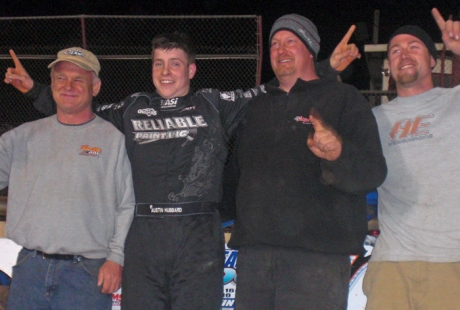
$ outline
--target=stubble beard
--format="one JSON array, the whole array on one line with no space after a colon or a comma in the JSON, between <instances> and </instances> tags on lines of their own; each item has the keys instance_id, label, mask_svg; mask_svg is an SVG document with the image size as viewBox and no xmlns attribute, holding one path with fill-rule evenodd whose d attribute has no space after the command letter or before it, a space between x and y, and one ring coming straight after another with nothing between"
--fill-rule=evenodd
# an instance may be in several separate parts
<instances>
[{"instance_id":1,"label":"stubble beard","mask_svg":"<svg viewBox=\"0 0 460 310\"><path fill-rule=\"evenodd\" d=\"M279 67L275 69L274 72L277 77L282 77L292 75L294 72L295 71L293 67Z\"/></svg>"},{"instance_id":2,"label":"stubble beard","mask_svg":"<svg viewBox=\"0 0 460 310\"><path fill-rule=\"evenodd\" d=\"M416 72L412 74L406 74L398 75L396 81L399 85L403 86L406 85L411 84L415 81L417 81L419 77L419 73L417 72Z\"/></svg>"}]
</instances>

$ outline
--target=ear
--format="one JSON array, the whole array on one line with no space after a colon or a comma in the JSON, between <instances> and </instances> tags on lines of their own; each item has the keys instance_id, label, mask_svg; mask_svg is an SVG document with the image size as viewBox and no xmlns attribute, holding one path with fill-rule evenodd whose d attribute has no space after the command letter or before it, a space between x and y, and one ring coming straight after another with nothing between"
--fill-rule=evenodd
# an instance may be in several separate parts
<instances>
[{"instance_id":1,"label":"ear","mask_svg":"<svg viewBox=\"0 0 460 310\"><path fill-rule=\"evenodd\" d=\"M97 96L98 92L99 93L101 86L101 81L99 78L97 81L92 84L93 97Z\"/></svg>"},{"instance_id":2,"label":"ear","mask_svg":"<svg viewBox=\"0 0 460 310\"><path fill-rule=\"evenodd\" d=\"M437 63L436 58L435 60L433 56L430 57L431 66L432 70L436 65L436 61Z\"/></svg>"},{"instance_id":3,"label":"ear","mask_svg":"<svg viewBox=\"0 0 460 310\"><path fill-rule=\"evenodd\" d=\"M189 74L189 79L192 79L194 76L196 72L196 70L197 68L195 63L193 63L188 66Z\"/></svg>"}]
</instances>

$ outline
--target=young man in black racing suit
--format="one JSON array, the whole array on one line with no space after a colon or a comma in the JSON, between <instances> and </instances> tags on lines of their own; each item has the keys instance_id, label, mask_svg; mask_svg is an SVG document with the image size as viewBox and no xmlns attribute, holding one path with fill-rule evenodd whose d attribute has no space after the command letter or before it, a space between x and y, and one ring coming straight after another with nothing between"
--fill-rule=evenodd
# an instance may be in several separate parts
<instances>
[{"instance_id":1,"label":"young man in black racing suit","mask_svg":"<svg viewBox=\"0 0 460 310\"><path fill-rule=\"evenodd\" d=\"M136 204L135 216L126 240L123 279L122 309L220 309L222 300L222 277L224 258L224 242L218 209L222 194L222 174L227 154L227 142L245 112L247 103L265 89L261 86L245 91L220 92L213 89L204 89L194 93L190 89L190 81L196 73L195 51L187 36L180 33L157 35L152 41L153 53L152 79L157 91L153 93L135 93L118 104L98 105L95 112L110 121L125 134L127 152L132 165ZM23 92L31 88L28 95L38 99L34 104L37 109L46 114L53 114L53 102L46 88L32 81L13 53L17 67L8 69L6 78L29 86L21 89L18 85L13 85ZM347 44L353 27L335 50L329 61L322 64L324 74L338 74L332 67L342 70L355 58L359 56L356 46Z\"/></svg>"}]
</instances>

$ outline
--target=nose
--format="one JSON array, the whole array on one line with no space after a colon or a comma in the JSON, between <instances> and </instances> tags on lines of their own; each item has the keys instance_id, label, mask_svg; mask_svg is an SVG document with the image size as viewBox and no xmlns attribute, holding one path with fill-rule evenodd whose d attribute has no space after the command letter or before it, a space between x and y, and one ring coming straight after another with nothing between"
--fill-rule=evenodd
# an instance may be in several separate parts
<instances>
[{"instance_id":1,"label":"nose","mask_svg":"<svg viewBox=\"0 0 460 310\"><path fill-rule=\"evenodd\" d=\"M163 75L168 75L170 71L169 68L169 66L165 65L164 67L163 65L162 74Z\"/></svg>"},{"instance_id":2,"label":"nose","mask_svg":"<svg viewBox=\"0 0 460 310\"><path fill-rule=\"evenodd\" d=\"M68 90L72 89L73 86L72 83L71 79L67 79L66 83L65 84L65 88Z\"/></svg>"},{"instance_id":3,"label":"nose","mask_svg":"<svg viewBox=\"0 0 460 310\"><path fill-rule=\"evenodd\" d=\"M402 49L401 52L401 57L402 59L406 59L407 58L409 54L407 49Z\"/></svg>"},{"instance_id":4,"label":"nose","mask_svg":"<svg viewBox=\"0 0 460 310\"><path fill-rule=\"evenodd\" d=\"M280 54L284 54L286 50L285 44L283 43L279 45L278 52Z\"/></svg>"}]
</instances>

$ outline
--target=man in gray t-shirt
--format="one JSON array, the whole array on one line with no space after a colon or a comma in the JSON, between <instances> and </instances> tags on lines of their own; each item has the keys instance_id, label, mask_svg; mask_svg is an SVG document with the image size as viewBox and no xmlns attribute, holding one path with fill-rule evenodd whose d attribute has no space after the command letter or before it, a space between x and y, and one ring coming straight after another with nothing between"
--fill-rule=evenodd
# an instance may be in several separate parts
<instances>
[{"instance_id":1,"label":"man in gray t-shirt","mask_svg":"<svg viewBox=\"0 0 460 310\"><path fill-rule=\"evenodd\" d=\"M380 231L364 281L363 289L368 298L367 309L458 309L460 302L460 229L458 223L460 216L458 204L460 200L460 162L457 157L460 152L457 133L460 129L460 86L450 89L434 87L432 73L437 57L436 47L429 35L418 26L408 25L397 29L390 38L388 46L388 57L391 76L396 82L398 98L373 109L378 125L384 155L387 161L388 173L386 180L378 189L378 202ZM436 8L432 10L433 14L441 30L444 43L454 54L460 55L460 21L445 21Z\"/></svg>"}]
</instances>

